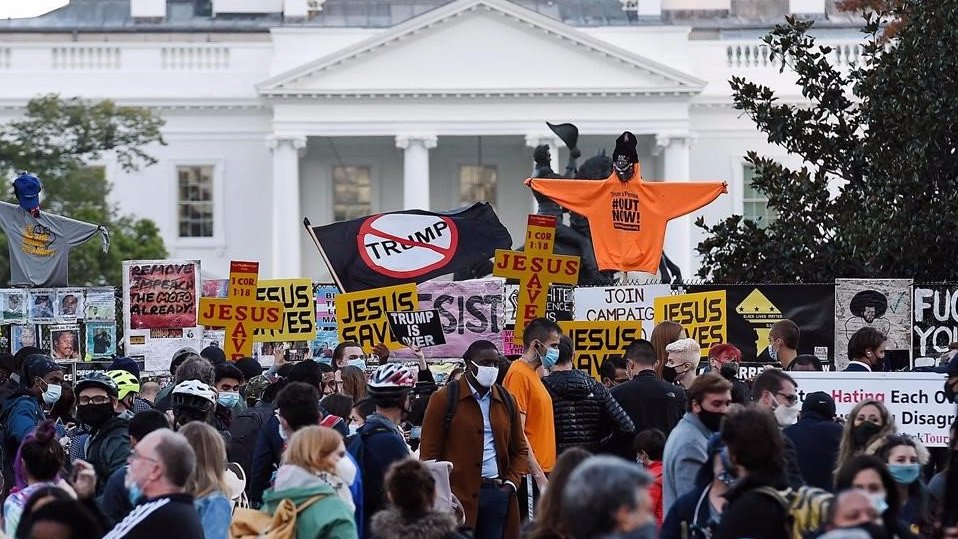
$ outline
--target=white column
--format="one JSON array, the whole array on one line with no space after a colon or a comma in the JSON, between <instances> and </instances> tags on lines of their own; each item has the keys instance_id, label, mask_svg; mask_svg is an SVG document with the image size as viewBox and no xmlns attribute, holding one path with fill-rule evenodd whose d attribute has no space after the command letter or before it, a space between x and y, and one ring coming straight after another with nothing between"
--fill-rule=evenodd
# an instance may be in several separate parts
<instances>
[{"instance_id":1,"label":"white column","mask_svg":"<svg viewBox=\"0 0 958 539\"><path fill-rule=\"evenodd\" d=\"M663 153L664 161L664 181L675 182L688 182L690 178L690 155L689 148L690 140L687 135L656 135L656 150ZM692 222L689 216L683 216L670 221L667 228L665 247L665 252L674 263L681 269L684 280L692 277L693 246L691 239L691 232Z\"/></svg>"},{"instance_id":2,"label":"white column","mask_svg":"<svg viewBox=\"0 0 958 539\"><path fill-rule=\"evenodd\" d=\"M306 146L306 137L301 135L272 135L268 142L273 154L272 215L272 263L271 274L272 278L290 278L301 277L301 239L304 233L302 226L303 216L300 207L299 159Z\"/></svg>"},{"instance_id":3,"label":"white column","mask_svg":"<svg viewBox=\"0 0 958 539\"><path fill-rule=\"evenodd\" d=\"M525 136L525 140L526 146L533 149L540 145L548 145L550 153L550 165L553 171L559 174L563 174L565 170L564 165L561 170L558 167L558 155L560 140L553 134L530 134ZM538 204L530 190L530 195L531 213L538 213ZM535 167L534 160L530 151L529 172L530 177Z\"/></svg>"},{"instance_id":4,"label":"white column","mask_svg":"<svg viewBox=\"0 0 958 539\"><path fill-rule=\"evenodd\" d=\"M396 137L396 146L404 150L403 208L428 210L430 206L429 150L437 146L437 137L433 135L401 135Z\"/></svg>"}]
</instances>

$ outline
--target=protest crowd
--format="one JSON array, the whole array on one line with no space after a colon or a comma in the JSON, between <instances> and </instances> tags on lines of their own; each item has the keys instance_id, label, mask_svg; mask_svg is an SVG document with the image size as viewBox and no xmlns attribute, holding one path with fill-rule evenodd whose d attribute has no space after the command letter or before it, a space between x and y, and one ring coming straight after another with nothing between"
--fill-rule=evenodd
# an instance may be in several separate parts
<instances>
[{"instance_id":1,"label":"protest crowd","mask_svg":"<svg viewBox=\"0 0 958 539\"><path fill-rule=\"evenodd\" d=\"M577 351L556 322L536 317L523 328L523 354L509 359L491 341L477 340L461 352L464 368L445 378L441 387L420 350L414 363L392 360L385 345L364 351L356 342L340 342L327 363L308 358L294 362L284 346L274 347L274 364L266 370L252 357L229 362L219 347L178 350L171 359L170 382L162 388L142 380L136 361L117 357L106 374L93 373L65 383L63 368L44 350L30 346L0 358L2 389L3 534L8 537L224 539L228 537L425 539L482 538L877 538L958 537L958 529L941 525L956 509L953 453L958 423L951 423L951 451L937 461L917 439L899 433L883 402L863 399L843 421L827 392L809 393L799 407L794 371L820 369L816 358L797 356L788 323L770 332L769 352L780 363L745 381L736 376L741 354L733 342L712 346L703 369L699 369L700 346L671 321L657 325L649 340L633 339L618 358L605 361L598 381L572 365ZM883 343L864 331L849 342L849 357L871 358L883 355ZM936 371L944 374L944 391L953 401L958 387L958 356L950 354Z\"/></svg>"}]
</instances>

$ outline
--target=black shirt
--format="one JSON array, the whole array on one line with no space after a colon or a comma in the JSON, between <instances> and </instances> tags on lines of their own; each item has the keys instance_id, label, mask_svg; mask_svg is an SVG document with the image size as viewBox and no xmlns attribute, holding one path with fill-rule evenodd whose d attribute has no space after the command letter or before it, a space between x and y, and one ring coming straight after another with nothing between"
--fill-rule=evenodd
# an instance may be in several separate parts
<instances>
[{"instance_id":1,"label":"black shirt","mask_svg":"<svg viewBox=\"0 0 958 539\"><path fill-rule=\"evenodd\" d=\"M632 380L611 389L611 393L633 421L636 433L653 428L659 429L667 436L685 413L687 397L684 389L657 378L653 370L644 370L635 376ZM630 460L634 460L633 439L617 436L612 445L613 453Z\"/></svg>"},{"instance_id":2,"label":"black shirt","mask_svg":"<svg viewBox=\"0 0 958 539\"><path fill-rule=\"evenodd\" d=\"M146 500L137 505L130 514L115 526L103 539L204 539L204 533L198 513L193 504L193 496L186 494L171 494Z\"/></svg>"}]
</instances>

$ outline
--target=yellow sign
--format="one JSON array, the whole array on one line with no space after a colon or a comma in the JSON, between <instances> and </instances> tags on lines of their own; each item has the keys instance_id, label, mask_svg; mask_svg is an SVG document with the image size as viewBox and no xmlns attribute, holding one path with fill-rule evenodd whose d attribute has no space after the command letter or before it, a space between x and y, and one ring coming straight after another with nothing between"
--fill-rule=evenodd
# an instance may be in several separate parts
<instances>
[{"instance_id":1,"label":"yellow sign","mask_svg":"<svg viewBox=\"0 0 958 539\"><path fill-rule=\"evenodd\" d=\"M500 249L496 250L493 275L519 280L519 296L514 333L514 342L521 345L524 328L533 319L545 316L549 288L551 283L577 284L580 261L579 257L553 254L556 231L556 220L553 216L537 215L529 215L524 253Z\"/></svg>"},{"instance_id":2,"label":"yellow sign","mask_svg":"<svg viewBox=\"0 0 958 539\"><path fill-rule=\"evenodd\" d=\"M418 295L415 283L335 295L335 305L339 342L356 341L365 351L378 343L384 343L391 350L403 348L405 345L393 339L388 324L388 312L411 311L418 310Z\"/></svg>"},{"instance_id":3,"label":"yellow sign","mask_svg":"<svg viewBox=\"0 0 958 539\"><path fill-rule=\"evenodd\" d=\"M736 307L736 311L749 323L753 326L756 336L755 345L759 354L767 344L771 326L782 319L782 313L757 287Z\"/></svg>"},{"instance_id":4,"label":"yellow sign","mask_svg":"<svg viewBox=\"0 0 958 539\"><path fill-rule=\"evenodd\" d=\"M564 334L572 340L574 353L574 367L588 373L597 380L601 380L599 370L602 363L608 358L623 357L625 348L634 341L642 338L642 321L560 321L559 324Z\"/></svg>"},{"instance_id":5,"label":"yellow sign","mask_svg":"<svg viewBox=\"0 0 958 539\"><path fill-rule=\"evenodd\" d=\"M284 279L259 281L257 286L256 299L260 301L277 301L282 303L284 307L283 326L277 330L263 329L258 329L254 331L255 340L269 342L314 340L316 333L315 299L312 289L312 283L311 279Z\"/></svg>"},{"instance_id":6,"label":"yellow sign","mask_svg":"<svg viewBox=\"0 0 958 539\"><path fill-rule=\"evenodd\" d=\"M226 339L223 347L227 358L233 360L251 356L252 352L253 334L256 329L280 329L283 324L283 304L279 302L257 300L258 262L249 262L231 261L227 298L200 298L199 323L209 327L221 327L226 329Z\"/></svg>"},{"instance_id":7,"label":"yellow sign","mask_svg":"<svg viewBox=\"0 0 958 539\"><path fill-rule=\"evenodd\" d=\"M707 357L710 346L727 342L727 302L725 290L714 291L679 295L658 297L654 299L654 318L656 324L668 320L681 324L690 338L694 339L700 346L702 357Z\"/></svg>"}]
</instances>

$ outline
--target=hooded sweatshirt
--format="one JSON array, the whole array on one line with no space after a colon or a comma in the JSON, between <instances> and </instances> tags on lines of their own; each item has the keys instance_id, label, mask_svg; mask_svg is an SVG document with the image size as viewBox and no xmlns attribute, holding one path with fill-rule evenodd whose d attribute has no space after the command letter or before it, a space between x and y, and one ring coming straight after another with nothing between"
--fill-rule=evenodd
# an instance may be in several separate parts
<instances>
[{"instance_id":1,"label":"hooded sweatshirt","mask_svg":"<svg viewBox=\"0 0 958 539\"><path fill-rule=\"evenodd\" d=\"M297 507L318 494L323 497L297 515L296 530L296 539L357 539L357 532L352 509L339 497L331 486L307 470L295 465L283 465L278 470L274 488L263 493L264 511L272 515L281 501L286 498L293 502Z\"/></svg>"}]
</instances>

